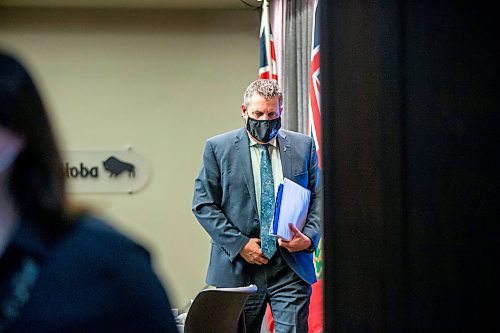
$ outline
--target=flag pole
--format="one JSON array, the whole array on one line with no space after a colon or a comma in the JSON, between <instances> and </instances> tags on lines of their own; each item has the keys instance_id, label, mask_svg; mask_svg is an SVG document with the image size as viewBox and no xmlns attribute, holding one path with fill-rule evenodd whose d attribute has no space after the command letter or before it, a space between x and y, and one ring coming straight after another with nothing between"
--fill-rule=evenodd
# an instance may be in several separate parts
<instances>
[{"instance_id":1,"label":"flag pole","mask_svg":"<svg viewBox=\"0 0 500 333\"><path fill-rule=\"evenodd\" d=\"M265 18L264 23L265 27L264 31L265 35L266 51L266 57L269 68L269 77L272 78L272 73L273 75L274 71L271 53L271 40L270 29L269 8L269 4L270 6L269 0L264 0L263 3L262 8L263 14L262 12L262 17Z\"/></svg>"}]
</instances>

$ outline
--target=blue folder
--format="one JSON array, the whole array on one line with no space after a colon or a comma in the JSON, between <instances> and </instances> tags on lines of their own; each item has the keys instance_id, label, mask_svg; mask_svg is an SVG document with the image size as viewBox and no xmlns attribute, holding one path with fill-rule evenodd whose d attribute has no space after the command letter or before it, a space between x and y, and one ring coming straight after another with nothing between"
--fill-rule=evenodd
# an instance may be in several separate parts
<instances>
[{"instance_id":1,"label":"blue folder","mask_svg":"<svg viewBox=\"0 0 500 333\"><path fill-rule=\"evenodd\" d=\"M288 223L294 224L301 231L306 221L310 200L311 191L303 187L287 178L285 178L283 184L280 184L277 191L274 218L272 225L270 229L270 234L281 238L288 241L293 237Z\"/></svg>"},{"instance_id":2,"label":"blue folder","mask_svg":"<svg viewBox=\"0 0 500 333\"><path fill-rule=\"evenodd\" d=\"M277 194L276 196L275 207L274 217L272 227L272 235L277 235L278 228L278 224L277 222L279 219L280 210L282 198L284 184L279 184Z\"/></svg>"}]
</instances>

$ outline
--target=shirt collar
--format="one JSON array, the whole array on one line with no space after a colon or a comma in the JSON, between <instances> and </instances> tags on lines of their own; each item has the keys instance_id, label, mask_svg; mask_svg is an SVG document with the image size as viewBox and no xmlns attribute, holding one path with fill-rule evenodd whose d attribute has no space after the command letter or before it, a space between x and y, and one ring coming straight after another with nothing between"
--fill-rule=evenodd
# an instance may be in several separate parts
<instances>
[{"instance_id":1,"label":"shirt collar","mask_svg":"<svg viewBox=\"0 0 500 333\"><path fill-rule=\"evenodd\" d=\"M259 144L247 131L247 134L249 138L251 147L256 145ZM272 140L268 142L272 147L276 148L277 146L277 137L275 136Z\"/></svg>"}]
</instances>

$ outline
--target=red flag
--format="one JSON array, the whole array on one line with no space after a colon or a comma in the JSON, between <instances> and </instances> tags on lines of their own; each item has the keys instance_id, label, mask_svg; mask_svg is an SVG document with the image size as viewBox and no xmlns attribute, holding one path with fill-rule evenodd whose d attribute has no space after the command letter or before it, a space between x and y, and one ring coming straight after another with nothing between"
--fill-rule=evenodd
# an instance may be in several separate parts
<instances>
[{"instance_id":1,"label":"red flag","mask_svg":"<svg viewBox=\"0 0 500 333\"><path fill-rule=\"evenodd\" d=\"M318 8L318 0L315 0L314 7L313 30L311 53L310 71L309 78L309 113L308 117L309 121L309 133L314 139L318 156L319 167L322 168L321 147L321 125L320 102L320 52L318 28L317 24L319 15ZM323 331L323 324L322 287L323 283L322 274L322 244L320 242L314 258L318 281L313 285L311 298L309 318L309 333L317 333Z\"/></svg>"},{"instance_id":2,"label":"red flag","mask_svg":"<svg viewBox=\"0 0 500 333\"><path fill-rule=\"evenodd\" d=\"M322 167L320 150L321 146L321 125L320 102L320 50L319 43L318 28L316 23L318 18L318 0L316 0L314 7L313 32L312 40L311 57L309 80L309 116L308 114L309 122L309 133L314 139L318 154L319 166Z\"/></svg>"},{"instance_id":3,"label":"red flag","mask_svg":"<svg viewBox=\"0 0 500 333\"><path fill-rule=\"evenodd\" d=\"M275 51L274 42L272 36L269 15L269 0L264 0L262 7L262 11L260 31L260 59L259 78L264 79L273 79L278 80L277 71L276 55Z\"/></svg>"}]
</instances>

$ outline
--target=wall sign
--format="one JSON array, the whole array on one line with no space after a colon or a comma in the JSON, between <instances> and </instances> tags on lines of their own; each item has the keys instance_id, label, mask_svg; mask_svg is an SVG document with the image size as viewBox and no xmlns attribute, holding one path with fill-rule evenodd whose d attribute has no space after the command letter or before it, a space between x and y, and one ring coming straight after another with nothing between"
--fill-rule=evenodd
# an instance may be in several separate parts
<instances>
[{"instance_id":1,"label":"wall sign","mask_svg":"<svg viewBox=\"0 0 500 333\"><path fill-rule=\"evenodd\" d=\"M120 151L74 151L70 150L62 152L63 164L63 168L69 192L78 193L132 193L136 192L144 187L148 181L150 172L149 163L140 155L131 149Z\"/></svg>"}]
</instances>

